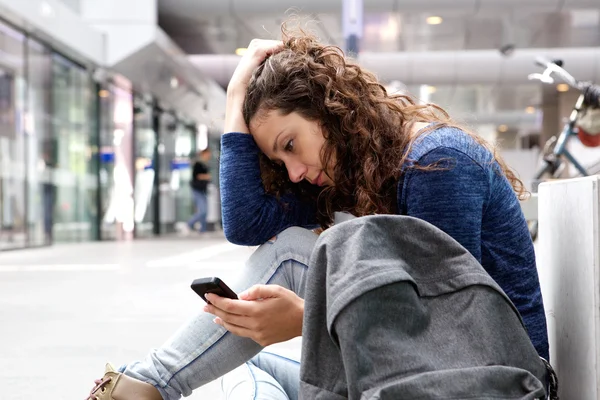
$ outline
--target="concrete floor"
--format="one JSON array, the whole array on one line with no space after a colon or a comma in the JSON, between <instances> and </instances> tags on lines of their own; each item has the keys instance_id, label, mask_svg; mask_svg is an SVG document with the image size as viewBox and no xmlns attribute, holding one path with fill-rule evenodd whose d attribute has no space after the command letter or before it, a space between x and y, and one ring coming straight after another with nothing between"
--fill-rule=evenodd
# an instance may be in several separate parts
<instances>
[{"instance_id":1,"label":"concrete floor","mask_svg":"<svg viewBox=\"0 0 600 400\"><path fill-rule=\"evenodd\" d=\"M234 278L237 269L251 253L253 249L231 245L218 235L207 238L180 238L58 245L48 248L15 251L0 253L0 373L1 400L30 400L37 398L56 400L85 399L93 385L93 379L103 376L104 364L108 361L118 365L143 358L149 349L160 346L184 321L203 307L204 302L188 287L194 278L217 275L225 280ZM221 399L217 380L195 391L191 399ZM277 346L283 351L299 353L300 340L294 340Z\"/></svg>"}]
</instances>

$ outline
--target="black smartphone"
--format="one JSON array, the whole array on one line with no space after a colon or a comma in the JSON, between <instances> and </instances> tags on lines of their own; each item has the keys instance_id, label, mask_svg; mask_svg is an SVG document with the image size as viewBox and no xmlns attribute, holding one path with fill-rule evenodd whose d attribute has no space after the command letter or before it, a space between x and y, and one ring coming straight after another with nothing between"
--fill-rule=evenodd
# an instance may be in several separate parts
<instances>
[{"instance_id":1,"label":"black smartphone","mask_svg":"<svg viewBox=\"0 0 600 400\"><path fill-rule=\"evenodd\" d=\"M209 293L213 293L219 296L231 299L238 299L236 293L232 290L220 279L216 277L210 277L206 278L200 278L193 281L191 285L192 290L198 294L206 303L210 304L210 302L206 299L205 294Z\"/></svg>"}]
</instances>

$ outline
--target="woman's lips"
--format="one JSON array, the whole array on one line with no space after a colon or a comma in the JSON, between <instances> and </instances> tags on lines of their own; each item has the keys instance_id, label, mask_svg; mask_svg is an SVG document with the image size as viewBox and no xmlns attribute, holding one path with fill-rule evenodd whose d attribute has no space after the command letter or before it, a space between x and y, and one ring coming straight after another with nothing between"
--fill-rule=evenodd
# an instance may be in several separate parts
<instances>
[{"instance_id":1,"label":"woman's lips","mask_svg":"<svg viewBox=\"0 0 600 400\"><path fill-rule=\"evenodd\" d=\"M321 171L318 176L317 175L316 182L317 186L322 186L323 182L322 181L322 177L323 171Z\"/></svg>"}]
</instances>

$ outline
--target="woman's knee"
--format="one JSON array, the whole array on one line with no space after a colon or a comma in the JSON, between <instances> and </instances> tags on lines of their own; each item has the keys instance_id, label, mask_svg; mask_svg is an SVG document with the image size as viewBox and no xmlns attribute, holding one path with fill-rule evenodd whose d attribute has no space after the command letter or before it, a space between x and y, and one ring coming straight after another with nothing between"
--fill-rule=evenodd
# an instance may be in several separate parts
<instances>
[{"instance_id":1,"label":"woman's knee","mask_svg":"<svg viewBox=\"0 0 600 400\"><path fill-rule=\"evenodd\" d=\"M281 232L257 248L247 261L248 266L259 264L263 266L271 265L275 263L279 265L285 261L290 260L294 260L307 265L318 236L313 232L307 229L299 227L290 227Z\"/></svg>"},{"instance_id":2,"label":"woman's knee","mask_svg":"<svg viewBox=\"0 0 600 400\"><path fill-rule=\"evenodd\" d=\"M256 284L278 284L294 291L299 294L303 292L305 273L308 267L311 254L318 236L310 230L293 226L283 231L271 240L258 247L247 259L237 281L233 283L232 289L242 291Z\"/></svg>"},{"instance_id":3,"label":"woman's knee","mask_svg":"<svg viewBox=\"0 0 600 400\"><path fill-rule=\"evenodd\" d=\"M293 226L286 229L272 238L262 246L269 246L275 248L279 254L283 254L288 253L301 255L305 258L309 258L316 242L318 238L317 234L310 230L302 227Z\"/></svg>"}]
</instances>

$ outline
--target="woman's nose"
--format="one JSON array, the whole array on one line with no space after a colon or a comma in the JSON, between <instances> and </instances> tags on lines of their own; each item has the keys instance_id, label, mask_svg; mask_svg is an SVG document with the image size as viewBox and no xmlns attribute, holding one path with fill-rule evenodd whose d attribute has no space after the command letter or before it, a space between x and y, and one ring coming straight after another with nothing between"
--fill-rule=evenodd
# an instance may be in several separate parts
<instances>
[{"instance_id":1,"label":"woman's nose","mask_svg":"<svg viewBox=\"0 0 600 400\"><path fill-rule=\"evenodd\" d=\"M307 169L303 164L299 163L289 163L292 164L287 166L289 178L293 183L297 183L301 181L305 178L307 170Z\"/></svg>"}]
</instances>

